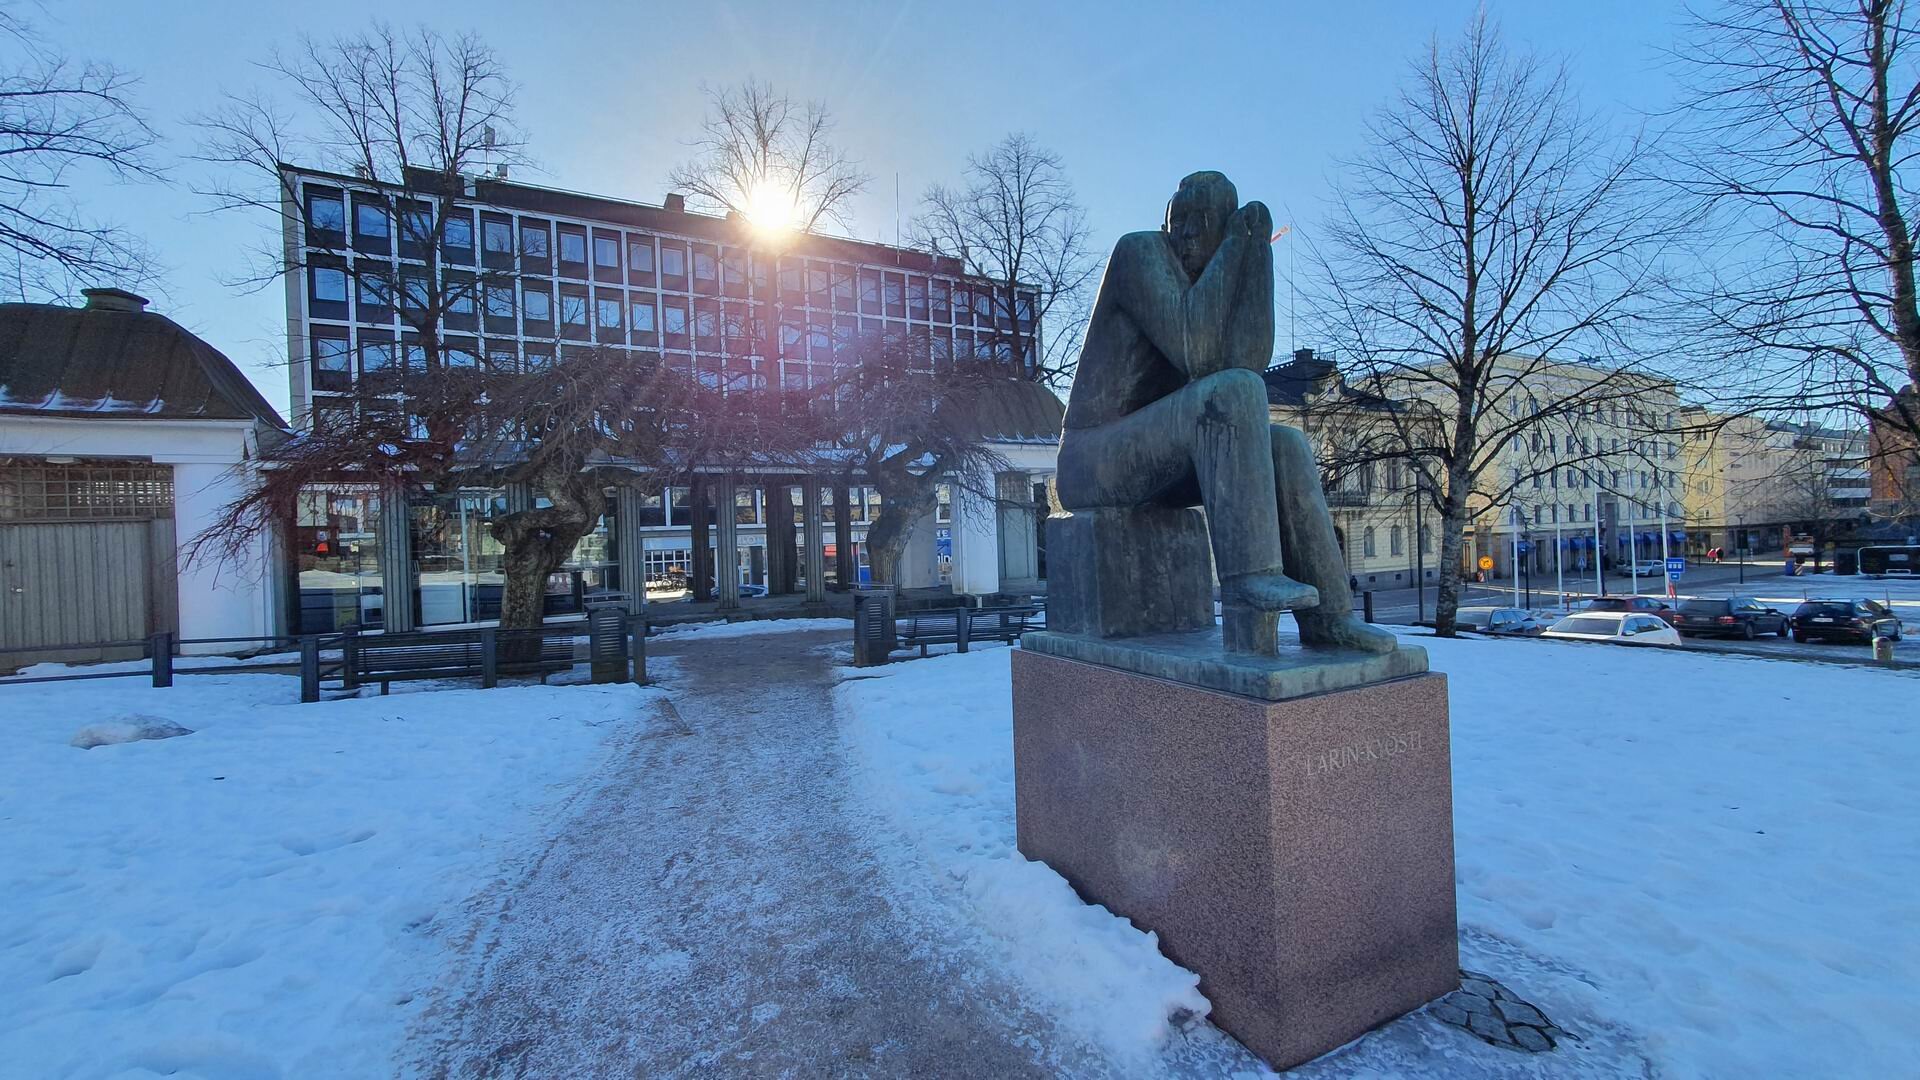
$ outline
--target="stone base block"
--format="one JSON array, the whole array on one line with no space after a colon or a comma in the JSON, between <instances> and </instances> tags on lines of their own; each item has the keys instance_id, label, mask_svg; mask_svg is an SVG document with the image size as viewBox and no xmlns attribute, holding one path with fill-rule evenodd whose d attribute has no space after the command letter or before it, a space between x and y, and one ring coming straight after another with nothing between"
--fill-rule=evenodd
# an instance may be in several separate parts
<instances>
[{"instance_id":1,"label":"stone base block","mask_svg":"<svg viewBox=\"0 0 1920 1080\"><path fill-rule=\"evenodd\" d=\"M1108 638L1187 630L1213 626L1211 552L1204 513L1194 508L1143 507L1123 509L1083 509L1050 516L1046 524L1050 575L1048 586L1048 621L1050 628L1066 633Z\"/></svg>"},{"instance_id":2,"label":"stone base block","mask_svg":"<svg viewBox=\"0 0 1920 1080\"><path fill-rule=\"evenodd\" d=\"M1199 974L1215 1021L1278 1069L1302 1063L1459 986L1446 679L1433 673L1276 702L1231 695L1023 649L1012 655L1018 847L1055 868L1085 897L1158 934L1166 955Z\"/></svg>"}]
</instances>

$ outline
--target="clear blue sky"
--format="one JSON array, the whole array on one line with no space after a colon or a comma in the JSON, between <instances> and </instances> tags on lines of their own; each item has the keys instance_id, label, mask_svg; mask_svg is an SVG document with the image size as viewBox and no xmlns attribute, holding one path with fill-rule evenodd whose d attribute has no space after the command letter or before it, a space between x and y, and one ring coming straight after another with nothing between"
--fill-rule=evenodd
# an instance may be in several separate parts
<instances>
[{"instance_id":1,"label":"clear blue sky","mask_svg":"<svg viewBox=\"0 0 1920 1080\"><path fill-rule=\"evenodd\" d=\"M465 0L403 5L413 19L450 31L478 29L498 51L521 88L520 118L542 170L529 181L658 203L702 116L701 84L764 78L797 97L825 99L840 119L839 138L876 178L854 213L859 236L893 239L896 173L906 215L926 183L955 177L967 152L1024 129L1065 155L1103 248L1121 232L1155 225L1171 186L1189 170L1217 167L1274 209L1276 221L1318 219L1336 159L1357 149L1362 119L1386 99L1432 34L1455 35L1479 5L1469 0L1279 0L1251 4L982 2L803 3L717 0L672 4ZM396 6L344 0L302 6L207 0L191 4L71 0L33 14L47 37L79 54L108 60L140 76L136 99L161 132L178 177L172 186L86 184L89 207L143 234L168 268L155 305L235 358L276 405L285 407L284 316L279 289L248 295L223 284L240 252L256 247L273 222L238 216L209 217L191 191L193 134L184 121L228 90L260 83L254 61L302 32L325 36L356 29ZM1661 107L1672 93L1659 51L1670 46L1680 13L1678 0L1511 0L1489 6L1511 42L1565 55L1587 105L1623 113Z\"/></svg>"}]
</instances>

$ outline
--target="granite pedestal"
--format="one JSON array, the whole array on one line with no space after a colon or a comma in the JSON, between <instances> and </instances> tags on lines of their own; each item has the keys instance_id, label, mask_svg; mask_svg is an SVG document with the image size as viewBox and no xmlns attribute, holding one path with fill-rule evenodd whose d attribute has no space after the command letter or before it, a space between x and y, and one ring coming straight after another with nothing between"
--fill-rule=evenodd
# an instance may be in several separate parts
<instances>
[{"instance_id":1,"label":"granite pedestal","mask_svg":"<svg viewBox=\"0 0 1920 1080\"><path fill-rule=\"evenodd\" d=\"M1012 655L1018 849L1058 870L1083 897L1158 933L1165 954L1198 974L1217 1023L1278 1069L1304 1062L1458 986L1447 696L1444 676L1425 673L1424 651L1416 650L1418 672L1382 680L1265 676L1263 696L1229 693L1025 647Z\"/></svg>"}]
</instances>

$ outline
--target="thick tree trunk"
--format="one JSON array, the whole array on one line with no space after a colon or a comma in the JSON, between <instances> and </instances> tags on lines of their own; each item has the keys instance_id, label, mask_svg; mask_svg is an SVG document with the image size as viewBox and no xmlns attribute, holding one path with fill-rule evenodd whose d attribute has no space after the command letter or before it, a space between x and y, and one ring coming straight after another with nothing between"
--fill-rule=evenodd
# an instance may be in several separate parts
<instances>
[{"instance_id":1,"label":"thick tree trunk","mask_svg":"<svg viewBox=\"0 0 1920 1080\"><path fill-rule=\"evenodd\" d=\"M1441 536L1439 577L1435 610L1435 627L1438 636L1453 637L1463 580L1463 556L1467 485L1463 479L1453 475L1456 470L1450 470L1447 480L1448 487L1442 503L1439 527Z\"/></svg>"},{"instance_id":2,"label":"thick tree trunk","mask_svg":"<svg viewBox=\"0 0 1920 1080\"><path fill-rule=\"evenodd\" d=\"M504 630L538 629L543 623L547 579L565 563L580 539L592 531L604 506L600 485L589 476L554 473L535 479L552 505L509 514L492 522L492 533L504 548L502 563L505 585L499 626Z\"/></svg>"},{"instance_id":3,"label":"thick tree trunk","mask_svg":"<svg viewBox=\"0 0 1920 1080\"><path fill-rule=\"evenodd\" d=\"M936 478L927 476L881 485L881 514L869 527L866 540L874 583L899 585L898 574L899 563L906 550L915 524L937 507Z\"/></svg>"}]
</instances>

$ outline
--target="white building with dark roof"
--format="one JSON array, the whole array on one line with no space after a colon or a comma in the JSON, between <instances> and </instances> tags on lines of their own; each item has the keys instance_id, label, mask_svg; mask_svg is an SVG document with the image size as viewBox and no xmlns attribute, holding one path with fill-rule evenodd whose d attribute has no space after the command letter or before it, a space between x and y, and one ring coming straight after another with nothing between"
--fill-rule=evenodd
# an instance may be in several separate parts
<instances>
[{"instance_id":1,"label":"white building with dark roof","mask_svg":"<svg viewBox=\"0 0 1920 1080\"><path fill-rule=\"evenodd\" d=\"M142 641L162 632L186 639L253 637L280 633L278 580L267 547L227 564L188 560L182 551L239 493L262 446L288 437L282 418L224 354L166 317L146 310L145 299L118 289L90 289L84 307L38 304L0 304L0 671L51 657L76 659L138 655L138 646L68 650L36 647ZM216 651L211 644L184 651Z\"/></svg>"}]
</instances>

